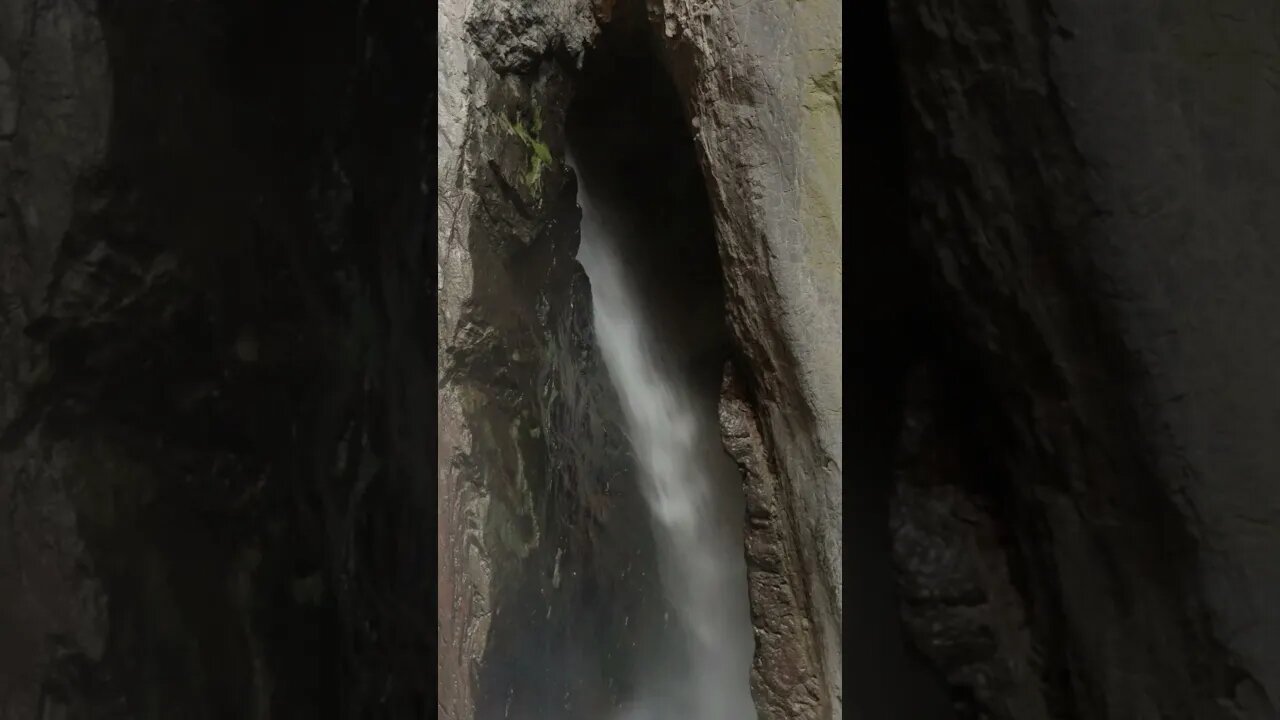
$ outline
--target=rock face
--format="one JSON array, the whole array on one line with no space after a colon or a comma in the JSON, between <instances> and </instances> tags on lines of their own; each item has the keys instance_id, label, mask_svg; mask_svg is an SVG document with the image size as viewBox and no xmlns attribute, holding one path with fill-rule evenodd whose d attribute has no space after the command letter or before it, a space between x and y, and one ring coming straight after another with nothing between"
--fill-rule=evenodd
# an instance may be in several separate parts
<instances>
[{"instance_id":1,"label":"rock face","mask_svg":"<svg viewBox=\"0 0 1280 720\"><path fill-rule=\"evenodd\" d=\"M762 718L840 718L840 501L841 497L839 167L840 77L839 4L751 2L733 7L699 3L474 1L440 4L440 202L440 357L469 357L486 342L510 355L562 353L547 336L547 320L530 309L575 313L553 276L541 274L527 297L490 298L477 282L524 273L529 260L504 246L526 247L525 254L572 272L572 240L558 240L575 219L554 209L563 201L563 107L571 100L594 47L616 36L639 38L637 51L656 52L679 91L714 215L735 381L722 409L727 439L760 505L747 553L758 647L752 685ZM588 498L576 494L548 516L519 510L521 494L547 481L526 470L522 481L500 467L533 468L556 462L556 448L509 451L481 444L480 437L511 438L510 416L522 393L499 395L500 379L528 388L532 370L495 357L491 365L473 365L470 376L442 374L440 482L441 715L488 717L485 677L516 636L496 634L500 606L532 612L498 596L500 585L514 589L524 568L564 559L540 541L521 557L498 544L496 522L561 523L569 537L585 532L569 512ZM564 600L551 600L538 632L555 634ZM602 498L607 507L640 511L624 495ZM478 391L494 409L487 417L469 410ZM510 297L511 281L495 282ZM510 259L496 266L487 253Z\"/></svg>"},{"instance_id":2,"label":"rock face","mask_svg":"<svg viewBox=\"0 0 1280 720\"><path fill-rule=\"evenodd\" d=\"M526 74L496 72L483 57L512 58L529 39L442 7L441 174L446 190L440 197L440 418L439 491L440 714L445 717L594 718L606 716L628 689L630 646L648 642L640 631L666 610L655 601L652 545L620 423L621 415L592 336L589 285L576 259L579 217L574 178L565 161L565 112L570 101L569 63L535 63Z\"/></svg>"},{"instance_id":3,"label":"rock face","mask_svg":"<svg viewBox=\"0 0 1280 720\"><path fill-rule=\"evenodd\" d=\"M1213 8L1165 3L1131 6L1013 0L1009 2L890 2L891 32L908 162L900 238L908 234L925 301L905 314L931 330L900 340L917 369L897 402L908 430L899 434L898 487L893 491L894 553L907 635L945 676L956 717L1080 718L1273 718L1280 695L1280 579L1276 574L1280 457L1272 444L1280 402L1270 356L1280 340L1266 313L1280 304L1273 276L1280 250L1265 241L1280 231L1273 200L1280 191L1280 99L1270 78L1278 51L1273 4L1246 1Z\"/></svg>"},{"instance_id":4,"label":"rock face","mask_svg":"<svg viewBox=\"0 0 1280 720\"><path fill-rule=\"evenodd\" d=\"M138 718L421 717L429 712L432 633L420 608L430 605L430 540L420 527L434 506L427 491L431 349L422 336L431 297L427 277L429 78L412 76L425 65L430 16L376 1L298 6L249 2L11 2L0 3L0 511L0 717Z\"/></svg>"},{"instance_id":5,"label":"rock face","mask_svg":"<svg viewBox=\"0 0 1280 720\"><path fill-rule=\"evenodd\" d=\"M781 576L760 557L748 556L749 580L758 638L753 680L760 717L841 717L841 549L842 463L840 345L841 330L840 171L841 64L839 3L755 3L725 6L669 3L650 8L655 23L661 23L665 52L678 86L685 94L713 210L725 282L726 312L747 402L754 410L761 453L776 475L769 492L771 532L784 545L774 549L794 558ZM790 613L800 633L789 636L785 653L760 653L771 618ZM796 677L797 687L815 687L813 699L791 690L768 701L767 683L798 671L808 667L809 675Z\"/></svg>"}]
</instances>

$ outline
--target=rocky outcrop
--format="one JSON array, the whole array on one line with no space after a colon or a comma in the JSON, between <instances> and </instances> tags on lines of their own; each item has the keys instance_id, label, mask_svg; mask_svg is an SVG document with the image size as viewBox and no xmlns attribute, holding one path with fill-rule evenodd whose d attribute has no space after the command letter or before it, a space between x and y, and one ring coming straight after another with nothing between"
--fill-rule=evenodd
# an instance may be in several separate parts
<instances>
[{"instance_id":1,"label":"rocky outcrop","mask_svg":"<svg viewBox=\"0 0 1280 720\"><path fill-rule=\"evenodd\" d=\"M820 655L810 628L811 612L802 584L795 581L803 575L789 521L790 513L778 506L784 497L779 485L779 472L766 454L758 420L747 401L740 381L730 367L725 375L719 412L721 427L727 451L742 470L747 502L746 548L756 645L752 673L752 686L757 705L765 707L777 717L816 718L829 716L830 710L824 706Z\"/></svg>"},{"instance_id":2,"label":"rocky outcrop","mask_svg":"<svg viewBox=\"0 0 1280 720\"><path fill-rule=\"evenodd\" d=\"M1069 717L1060 687L1042 677L1047 662L1051 665L1061 650L1043 630L1033 637L1017 539L1010 531L1006 488L1000 484L1000 469L987 465L980 430L987 420L977 408L958 404L946 383L955 382L961 373L934 374L921 367L907 379L904 419L890 505L890 532L902 615L909 635L945 682L956 717L1025 718Z\"/></svg>"},{"instance_id":3,"label":"rocky outcrop","mask_svg":"<svg viewBox=\"0 0 1280 720\"><path fill-rule=\"evenodd\" d=\"M841 717L841 514L842 500L840 175L841 63L841 7L834 3L791 4L762 2L723 6L666 2L651 7L652 20L661 26L665 57L685 97L716 221L716 236L724 272L726 311L745 392L758 417L761 447L753 451L773 458L776 475L768 502L774 510L775 533L798 563L783 580L792 596L802 597L807 622L786 653L800 659L816 648L816 662L806 663L811 675L797 678L798 685L817 684L819 698L810 711L817 717ZM775 607L776 588L764 568L749 566L753 611ZM765 704L765 678L756 670L757 707L763 717L788 717L799 708L780 699ZM797 668L772 667L763 674L781 677Z\"/></svg>"},{"instance_id":4,"label":"rocky outcrop","mask_svg":"<svg viewBox=\"0 0 1280 720\"><path fill-rule=\"evenodd\" d=\"M451 15L453 8L441 7L441 26L462 32L442 45L442 69L450 76L442 95L441 164L448 190L441 194L440 254L441 266L439 503L440 507L440 715L447 717L605 717L622 702L638 672L630 665L652 639L647 633L666 613L655 588L652 542L620 423L621 413L594 343L588 281L576 259L579 225L575 178L565 162L565 113L571 97L570 61L535 61L564 47L558 39L535 42L536 50L516 67L503 61L525 52L529 36L476 19L506 11L497 3L472 7L472 15ZM534 24L543 30L573 31L571 24ZM459 104L443 105L450 92ZM595 32L591 23L576 30Z\"/></svg>"}]
</instances>

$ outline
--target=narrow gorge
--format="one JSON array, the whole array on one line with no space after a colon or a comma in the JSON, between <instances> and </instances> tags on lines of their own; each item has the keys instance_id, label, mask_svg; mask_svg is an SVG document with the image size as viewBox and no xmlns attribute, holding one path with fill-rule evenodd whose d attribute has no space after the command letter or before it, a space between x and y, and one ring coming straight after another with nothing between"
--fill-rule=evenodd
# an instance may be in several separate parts
<instances>
[{"instance_id":1,"label":"narrow gorge","mask_svg":"<svg viewBox=\"0 0 1280 720\"><path fill-rule=\"evenodd\" d=\"M711 213L674 86L644 45L629 49L607 36L586 59L585 76L567 117L570 166L578 180L578 203L582 213L579 259L591 282L595 337L624 410L625 425L655 541L658 585L665 609L662 627L651 629L636 626L635 633L660 635L663 642L648 655L635 658L642 673L621 717L627 720L690 717L725 720L755 718L748 682L753 647L743 546L745 507L741 476L722 447L716 412L720 372L727 358L723 303Z\"/></svg>"},{"instance_id":2,"label":"narrow gorge","mask_svg":"<svg viewBox=\"0 0 1280 720\"><path fill-rule=\"evenodd\" d=\"M472 587L447 606L442 632L455 634L462 673L469 657L480 658L480 686L442 676L442 706L480 717L753 717L752 688L768 687L773 662L789 662L798 652L808 695L780 692L774 702L816 718L832 711L838 663L824 675L819 648L838 655L838 619L818 632L805 629L807 592L799 563L820 561L776 540L790 529L778 487L762 488L749 530L741 462L760 462L759 422L747 404L719 407L724 378L743 386L731 368L745 364L734 344L725 296L734 290L718 249L714 186L704 173L695 134L703 131L646 7L638 2L598 8L566 3L543 6L477 5L453 18L442 8L442 73L457 68L459 111L482 95L486 102L458 115L453 137L442 109L441 142L456 143L455 167L444 144L441 171L458 173L463 213L441 251L442 277L455 280L489 278L475 267L477 251L508 243L505 277L534 272L541 281L523 303L517 332L480 329L474 284L469 307L460 307L452 352L471 356L470 337L501 352L528 336L533 357L578 368L538 371L541 415L532 425L556 440L515 452L514 462L474 472L512 477L514 496L503 482L441 498L458 523L476 528L475 541L446 540L441 562L485 570L481 576L458 573ZM455 411L449 380L442 392L442 430L452 410L472 436L466 462L492 463L500 456L477 446L479 424L496 422L468 411L470 393L486 393L491 371L483 366L458 387ZM554 657L594 656L593 671L564 673L562 662L536 666L543 679L531 688L514 669L486 686L486 671L548 644L561 648ZM775 656L753 656L752 598L777 604L775 636ZM491 517L511 524L517 508L532 510L523 551L498 540ZM735 463L721 442L721 417L752 431ZM773 533L753 546L774 556L772 568L749 581L751 535ZM838 556L826 556L832 574L818 586L834 607ZM558 414L547 407L584 393L591 395ZM790 351L775 338L765 338L759 353ZM838 523L821 528L838 543ZM552 473L520 472L545 463ZM751 471L774 477L772 468L755 465ZM442 492L448 493L448 469L442 466ZM527 593L531 584L545 588L536 598ZM563 285L545 283L560 272ZM442 86L442 108L452 99Z\"/></svg>"},{"instance_id":3,"label":"narrow gorge","mask_svg":"<svg viewBox=\"0 0 1280 720\"><path fill-rule=\"evenodd\" d=\"M840 9L831 3L798 8L784 18L801 36L793 47L778 46L765 6L757 17L722 16L718 7L680 4L479 2L441 5L441 213L455 213L440 227L442 292L441 489L441 575L457 582L441 595L441 713L458 717L656 719L830 718L840 716L840 247L839 127ZM777 109L777 124L758 124L757 103ZM793 143L796 135L811 136L819 148ZM724 33L734 21L743 23L732 40Z\"/></svg>"}]
</instances>

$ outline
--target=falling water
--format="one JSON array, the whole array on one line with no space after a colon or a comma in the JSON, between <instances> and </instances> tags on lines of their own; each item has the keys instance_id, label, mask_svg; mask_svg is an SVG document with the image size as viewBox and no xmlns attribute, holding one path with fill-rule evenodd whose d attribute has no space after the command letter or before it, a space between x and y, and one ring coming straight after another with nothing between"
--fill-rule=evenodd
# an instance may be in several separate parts
<instances>
[{"instance_id":1,"label":"falling water","mask_svg":"<svg viewBox=\"0 0 1280 720\"><path fill-rule=\"evenodd\" d=\"M657 318L645 317L643 297L629 278L618 251L630 230L609 224L607 211L594 205L585 182L579 181L578 201L583 211L579 258L591 281L595 332L609 373L621 401L655 535L661 583L672 612L672 638L663 657L641 659L652 668L648 678L640 678L640 694L624 714L622 720L753 720L756 716L749 689L749 671L753 649L742 534L743 503L740 479L720 444L713 403L699 402L676 348L664 338Z\"/></svg>"}]
</instances>

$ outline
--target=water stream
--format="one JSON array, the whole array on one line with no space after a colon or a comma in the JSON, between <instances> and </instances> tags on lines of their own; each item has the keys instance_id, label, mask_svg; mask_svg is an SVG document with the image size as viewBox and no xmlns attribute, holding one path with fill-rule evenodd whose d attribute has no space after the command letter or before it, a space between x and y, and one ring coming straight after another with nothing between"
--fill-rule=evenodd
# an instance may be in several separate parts
<instances>
[{"instance_id":1,"label":"water stream","mask_svg":"<svg viewBox=\"0 0 1280 720\"><path fill-rule=\"evenodd\" d=\"M640 658L647 674L637 679L638 693L619 720L753 720L756 716L749 691L749 672L753 648L743 544L743 501L740 475L721 447L715 412L714 392L695 387L678 343L648 308L653 307L644 293L661 292L662 288L644 288L629 275L623 247L644 240L641 229L593 202L588 183L579 173L578 201L583 211L579 259L591 281L595 332L605 363L624 410L627 432L640 469L640 479L655 538L661 587L672 612L658 658Z\"/></svg>"}]
</instances>

